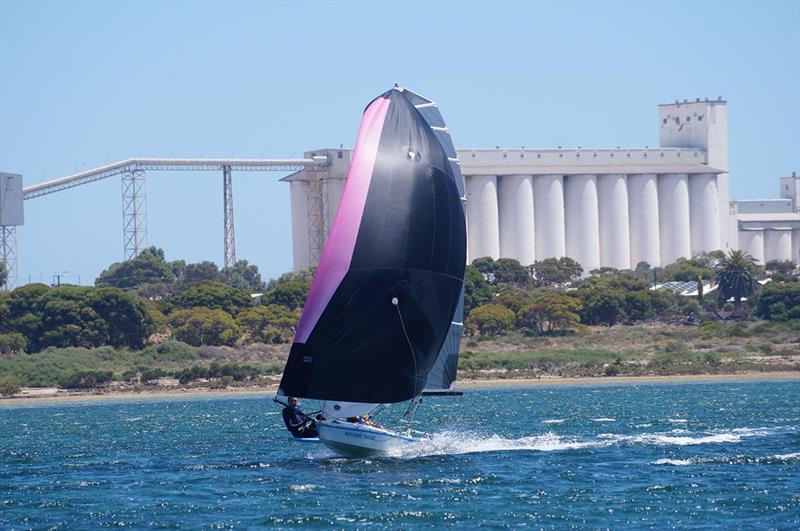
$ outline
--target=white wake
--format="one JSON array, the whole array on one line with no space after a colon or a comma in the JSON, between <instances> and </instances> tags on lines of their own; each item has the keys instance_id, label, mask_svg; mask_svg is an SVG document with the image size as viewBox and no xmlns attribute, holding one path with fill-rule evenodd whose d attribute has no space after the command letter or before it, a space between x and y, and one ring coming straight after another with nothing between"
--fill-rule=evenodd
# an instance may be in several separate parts
<instances>
[{"instance_id":1,"label":"white wake","mask_svg":"<svg viewBox=\"0 0 800 531\"><path fill-rule=\"evenodd\" d=\"M397 453L398 457L413 457L511 451L530 451L547 452L615 446L681 446L727 444L736 444L749 437L761 437L784 431L795 431L794 427L784 428L740 428L700 433L693 433L680 429L664 432L629 434L602 433L594 437L581 437L556 434L552 432L515 438L510 438L495 434L484 434L471 432L447 431L432 433L418 441L405 446ZM678 460L666 460L652 464L686 465L690 462ZM789 454L775 457L793 459L796 454Z\"/></svg>"}]
</instances>

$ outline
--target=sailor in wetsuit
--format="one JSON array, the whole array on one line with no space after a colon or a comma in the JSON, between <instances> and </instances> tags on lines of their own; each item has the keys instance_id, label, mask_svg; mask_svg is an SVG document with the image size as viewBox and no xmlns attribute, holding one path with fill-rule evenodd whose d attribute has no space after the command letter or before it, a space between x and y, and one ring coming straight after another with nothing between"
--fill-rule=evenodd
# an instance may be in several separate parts
<instances>
[{"instance_id":1,"label":"sailor in wetsuit","mask_svg":"<svg viewBox=\"0 0 800 531\"><path fill-rule=\"evenodd\" d=\"M283 419L287 428L295 438L314 438L318 437L318 433L314 419L307 416L298 408L299 402L296 397L288 397L288 405L282 410Z\"/></svg>"}]
</instances>

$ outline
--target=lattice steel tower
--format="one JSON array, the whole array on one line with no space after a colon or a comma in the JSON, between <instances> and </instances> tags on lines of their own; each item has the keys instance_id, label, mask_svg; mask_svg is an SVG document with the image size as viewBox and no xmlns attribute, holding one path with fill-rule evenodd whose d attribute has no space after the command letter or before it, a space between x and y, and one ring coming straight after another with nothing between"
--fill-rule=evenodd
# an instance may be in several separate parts
<instances>
[{"instance_id":1,"label":"lattice steel tower","mask_svg":"<svg viewBox=\"0 0 800 531\"><path fill-rule=\"evenodd\" d=\"M228 267L233 266L236 262L234 218L233 195L232 188L231 165L224 165L223 168L224 231L224 267Z\"/></svg>"},{"instance_id":2,"label":"lattice steel tower","mask_svg":"<svg viewBox=\"0 0 800 531\"><path fill-rule=\"evenodd\" d=\"M17 286L18 278L18 271L16 245L16 226L0 226L0 261L5 267L6 278L4 283L0 285L0 289L8 291L12 290Z\"/></svg>"},{"instance_id":3,"label":"lattice steel tower","mask_svg":"<svg viewBox=\"0 0 800 531\"><path fill-rule=\"evenodd\" d=\"M135 257L147 246L146 196L145 191L145 178L143 170L130 170L122 173L123 228L124 254L126 261Z\"/></svg>"}]
</instances>

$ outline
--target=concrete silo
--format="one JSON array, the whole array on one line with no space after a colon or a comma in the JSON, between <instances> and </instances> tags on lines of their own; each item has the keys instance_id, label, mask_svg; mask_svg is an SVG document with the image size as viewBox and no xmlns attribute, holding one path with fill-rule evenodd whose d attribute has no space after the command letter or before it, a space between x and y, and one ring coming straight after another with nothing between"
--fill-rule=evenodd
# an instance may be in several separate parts
<instances>
[{"instance_id":1,"label":"concrete silo","mask_svg":"<svg viewBox=\"0 0 800 531\"><path fill-rule=\"evenodd\" d=\"M661 263L666 266L681 257L691 257L690 216L688 181L688 174L665 174L660 176L658 185L659 199L659 227L661 239Z\"/></svg>"},{"instance_id":2,"label":"concrete silo","mask_svg":"<svg viewBox=\"0 0 800 531\"><path fill-rule=\"evenodd\" d=\"M652 267L657 267L661 265L660 248L658 186L656 174L634 174L629 177L628 186L631 269L635 268L640 262L645 262Z\"/></svg>"},{"instance_id":3,"label":"concrete silo","mask_svg":"<svg viewBox=\"0 0 800 531\"><path fill-rule=\"evenodd\" d=\"M773 228L765 230L765 254L764 258L767 262L771 260L784 261L792 260L792 233L791 229L778 229Z\"/></svg>"},{"instance_id":4,"label":"concrete silo","mask_svg":"<svg viewBox=\"0 0 800 531\"><path fill-rule=\"evenodd\" d=\"M720 249L720 236L718 208L719 204L716 174L700 174L689 177L690 218L691 232L691 251L693 255L702 252L707 252Z\"/></svg>"},{"instance_id":5,"label":"concrete silo","mask_svg":"<svg viewBox=\"0 0 800 531\"><path fill-rule=\"evenodd\" d=\"M630 266L630 247L628 199L628 189L627 176L619 173L599 176L600 247L600 261L604 266L627 270Z\"/></svg>"},{"instance_id":6,"label":"concrete silo","mask_svg":"<svg viewBox=\"0 0 800 531\"><path fill-rule=\"evenodd\" d=\"M745 251L756 259L760 265L764 265L765 250L764 245L764 230L743 230L739 232L738 247Z\"/></svg>"},{"instance_id":7,"label":"concrete silo","mask_svg":"<svg viewBox=\"0 0 800 531\"><path fill-rule=\"evenodd\" d=\"M566 255L577 261L584 268L584 274L600 266L600 244L598 202L597 179L595 175L569 175L565 182L565 192L564 199L565 203Z\"/></svg>"},{"instance_id":8,"label":"concrete silo","mask_svg":"<svg viewBox=\"0 0 800 531\"><path fill-rule=\"evenodd\" d=\"M565 223L563 185L563 175L536 175L533 180L534 190L535 240L536 260L542 260L548 258L565 256Z\"/></svg>"},{"instance_id":9,"label":"concrete silo","mask_svg":"<svg viewBox=\"0 0 800 531\"><path fill-rule=\"evenodd\" d=\"M497 183L497 178L493 175L473 175L466 178L468 238L468 256L469 263L476 258L488 256L496 259L500 257L499 240L499 229Z\"/></svg>"},{"instance_id":10,"label":"concrete silo","mask_svg":"<svg viewBox=\"0 0 800 531\"><path fill-rule=\"evenodd\" d=\"M535 260L535 231L534 214L533 175L506 175L499 178L499 256L517 259L522 265L531 265Z\"/></svg>"}]
</instances>

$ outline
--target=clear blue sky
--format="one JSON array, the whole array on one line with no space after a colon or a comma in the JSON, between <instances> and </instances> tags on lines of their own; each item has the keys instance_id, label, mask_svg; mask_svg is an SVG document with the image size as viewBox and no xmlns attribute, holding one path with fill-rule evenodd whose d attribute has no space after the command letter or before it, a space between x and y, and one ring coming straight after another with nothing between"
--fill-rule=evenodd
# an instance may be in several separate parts
<instances>
[{"instance_id":1,"label":"clear blue sky","mask_svg":"<svg viewBox=\"0 0 800 531\"><path fill-rule=\"evenodd\" d=\"M800 168L800 2L446 3L402 3L22 2L0 0L0 170L23 174L25 186L134 156L183 156L292 157L314 148L353 144L362 110L371 98L398 82L439 101L458 147L657 146L657 104L686 98L723 96L729 103L731 193L738 198L777 196L777 178ZM120 182L115 178L25 202L26 224L18 230L20 281L51 281L53 272L68 271L67 281L91 282L106 265L123 258ZM164 249L169 259L222 261L222 213L221 174L151 172L147 173L149 242ZM288 185L277 182L283 173L234 173L238 257L256 263L268 279L292 268Z\"/></svg>"}]
</instances>

